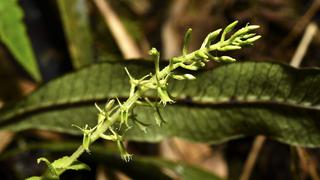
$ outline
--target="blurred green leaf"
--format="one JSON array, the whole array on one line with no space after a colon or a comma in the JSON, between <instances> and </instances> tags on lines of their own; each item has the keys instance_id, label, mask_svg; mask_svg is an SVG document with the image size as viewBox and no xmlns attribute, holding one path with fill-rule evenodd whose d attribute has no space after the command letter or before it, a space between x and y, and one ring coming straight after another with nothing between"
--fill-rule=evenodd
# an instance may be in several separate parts
<instances>
[{"instance_id":1,"label":"blurred green leaf","mask_svg":"<svg viewBox=\"0 0 320 180\"><path fill-rule=\"evenodd\" d=\"M73 65L76 69L94 62L93 53L93 45L90 27L87 2L86 0L73 0L69 1L63 0L57 0L58 3L62 19L64 25L64 29L66 36L68 40L68 46L72 59Z\"/></svg>"},{"instance_id":2,"label":"blurred green leaf","mask_svg":"<svg viewBox=\"0 0 320 180\"><path fill-rule=\"evenodd\" d=\"M44 180L39 176L33 176L26 179L27 180Z\"/></svg>"},{"instance_id":3,"label":"blurred green leaf","mask_svg":"<svg viewBox=\"0 0 320 180\"><path fill-rule=\"evenodd\" d=\"M135 160L147 165L151 165L172 170L174 173L178 175L180 179L187 180L195 180L199 179L204 180L217 180L222 179L217 176L209 172L196 167L191 165L188 165L182 162L173 162L158 158L140 157L135 158Z\"/></svg>"},{"instance_id":4,"label":"blurred green leaf","mask_svg":"<svg viewBox=\"0 0 320 180\"><path fill-rule=\"evenodd\" d=\"M118 155L118 150L115 148L98 145L92 145L92 154L82 156L82 160L92 161L98 164L103 164L107 167L113 170L119 170L125 173L129 176L135 179L152 179L154 180L173 179L160 170L163 168L170 170L177 176L184 180L193 180L197 179L206 180L217 180L222 179L212 173L197 167L193 165L189 165L182 162L175 162L167 160L161 158L151 157L146 157L134 155L133 160L129 162L124 162ZM6 152L0 156L1 160L11 157L15 156L20 153L23 152L41 149L43 151L54 153L71 152L75 150L81 142L66 142L38 143L34 143L28 144L22 149L14 149Z\"/></svg>"},{"instance_id":5,"label":"blurred green leaf","mask_svg":"<svg viewBox=\"0 0 320 180\"><path fill-rule=\"evenodd\" d=\"M18 6L17 0L2 0L0 4L0 40L6 45L13 55L17 61L36 81L41 81L41 76L32 48L31 44L29 40L28 35L26 31L26 28L23 22L23 13L22 9Z\"/></svg>"},{"instance_id":6,"label":"blurred green leaf","mask_svg":"<svg viewBox=\"0 0 320 180\"><path fill-rule=\"evenodd\" d=\"M149 125L147 133L141 132L135 123L126 134L126 138L133 140L155 142L165 138L178 137L194 141L213 143L220 143L241 137L262 134L274 139L293 145L316 147L320 147L320 124L318 120L320 116L320 69L296 69L285 65L268 62L244 62L224 65L210 71L196 73L197 80L190 81L169 81L171 94L178 103L167 106L161 112L166 122L160 127L155 124L153 109L148 107L138 107L134 110L139 120ZM0 128L18 131L33 128L44 129L74 134L82 134L76 129L71 127L71 123L81 126L88 124L92 127L96 124L97 112L93 104L97 102L105 103L111 97L127 98L129 90L129 80L123 68L127 67L134 77L139 78L148 73L153 71L153 63L131 61L127 62L99 63L50 82L31 95L19 102L6 107L0 110ZM148 94L150 99L155 98L152 94Z\"/></svg>"}]
</instances>

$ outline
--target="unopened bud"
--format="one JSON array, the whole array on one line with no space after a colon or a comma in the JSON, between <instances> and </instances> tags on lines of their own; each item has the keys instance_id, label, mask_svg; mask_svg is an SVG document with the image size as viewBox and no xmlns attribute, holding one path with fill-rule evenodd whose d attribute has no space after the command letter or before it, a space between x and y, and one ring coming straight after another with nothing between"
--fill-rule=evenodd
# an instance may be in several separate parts
<instances>
[{"instance_id":1,"label":"unopened bud","mask_svg":"<svg viewBox=\"0 0 320 180\"><path fill-rule=\"evenodd\" d=\"M237 60L233 58L228 56L221 56L221 60L225 62L234 62Z\"/></svg>"},{"instance_id":2,"label":"unopened bud","mask_svg":"<svg viewBox=\"0 0 320 180\"><path fill-rule=\"evenodd\" d=\"M149 55L155 56L160 54L159 53L157 49L156 48L152 48L149 52Z\"/></svg>"},{"instance_id":3,"label":"unopened bud","mask_svg":"<svg viewBox=\"0 0 320 180\"><path fill-rule=\"evenodd\" d=\"M251 43L255 42L256 41L261 38L261 35L256 35L258 36L255 36L246 40L246 42Z\"/></svg>"},{"instance_id":4,"label":"unopened bud","mask_svg":"<svg viewBox=\"0 0 320 180\"><path fill-rule=\"evenodd\" d=\"M197 79L196 78L196 77L190 74L185 74L183 75L186 79L191 80Z\"/></svg>"},{"instance_id":5,"label":"unopened bud","mask_svg":"<svg viewBox=\"0 0 320 180\"><path fill-rule=\"evenodd\" d=\"M227 51L238 50L242 48L239 46L233 45L229 45L222 48L217 49L220 51Z\"/></svg>"},{"instance_id":6,"label":"unopened bud","mask_svg":"<svg viewBox=\"0 0 320 180\"><path fill-rule=\"evenodd\" d=\"M114 104L115 100L113 99L112 99L106 103L105 108L106 113L107 112L111 110Z\"/></svg>"}]
</instances>

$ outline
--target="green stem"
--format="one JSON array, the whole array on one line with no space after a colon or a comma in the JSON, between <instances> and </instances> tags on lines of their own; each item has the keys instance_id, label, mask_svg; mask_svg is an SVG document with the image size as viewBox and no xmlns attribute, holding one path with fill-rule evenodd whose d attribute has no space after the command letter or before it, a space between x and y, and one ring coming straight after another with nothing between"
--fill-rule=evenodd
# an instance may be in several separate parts
<instances>
[{"instance_id":1,"label":"green stem","mask_svg":"<svg viewBox=\"0 0 320 180\"><path fill-rule=\"evenodd\" d=\"M100 138L100 135L106 132L119 118L121 109L119 109L106 121L95 131L92 133L90 144L94 143L96 140ZM130 109L134 104L141 96L141 94L149 89L142 90L140 89L137 91L129 98L128 97L127 101L122 105ZM85 149L81 144L76 151L71 155L68 163L66 163L66 166L69 166L75 161L85 152ZM177 63L172 66L167 66L159 72L159 77L160 79L164 77L168 74L173 70L181 66ZM151 78L150 77L151 83L156 83L156 78L154 74ZM59 172L59 176L60 175L66 170L63 170Z\"/></svg>"},{"instance_id":2,"label":"green stem","mask_svg":"<svg viewBox=\"0 0 320 180\"><path fill-rule=\"evenodd\" d=\"M219 42L208 47L204 47L192 52L193 53L189 53L189 54L173 58L177 61L179 61L183 62L181 61L187 62L195 58L197 53L202 52L209 52L217 50L219 48L223 47L228 44L230 43L229 40L222 42Z\"/></svg>"},{"instance_id":3,"label":"green stem","mask_svg":"<svg viewBox=\"0 0 320 180\"><path fill-rule=\"evenodd\" d=\"M188 54L186 54L186 46L184 49L183 55L175 58L171 59L170 64L164 68L159 72L159 60L160 59L156 59L156 73L151 77L147 80L143 80L147 85L138 88L136 92L132 93L130 92L130 97L126 100L122 106L126 107L127 110L132 108L133 106L144 93L149 90L154 89L154 85L158 83L160 79L166 78L171 72L177 68L186 66L186 64L196 62L194 61L199 60L199 55L202 60L206 60L207 58L200 55L207 54L213 51L219 51L219 49L224 47L228 45L232 45L232 42L238 37L242 37L242 43L239 47L243 45L251 44L262 36L258 36L252 37L252 36L245 38L244 37L243 34L250 33L249 32L258 28L258 26L250 25L252 26L247 26L238 31L232 36L228 40L224 40L224 38L220 41L207 47L202 47L199 49ZM121 108L118 108L116 112L112 114L110 118L102 123L102 125L93 132L90 138L90 145L100 138L101 134L105 133L116 121L120 120ZM86 151L83 145L80 145L76 151L69 157L69 161L65 165L66 167L71 165L75 161ZM65 169L58 172L58 175L61 175L65 170ZM230 50L236 50L231 48ZM159 53L157 57L159 58ZM128 72L129 76L130 78L130 74Z\"/></svg>"},{"instance_id":4,"label":"green stem","mask_svg":"<svg viewBox=\"0 0 320 180\"><path fill-rule=\"evenodd\" d=\"M90 144L91 144L100 138L100 134L102 134L106 131L119 119L120 111L121 110L117 110L110 118L110 119L104 122L100 128L99 128L92 134ZM81 156L85 151L84 147L81 144L76 151L71 155L68 163L66 163L66 166L69 166ZM123 105L129 108L131 108L134 104L141 96L141 92L139 91L137 91L133 96L128 99L127 100ZM60 175L66 170L63 170L59 172L59 176Z\"/></svg>"},{"instance_id":5,"label":"green stem","mask_svg":"<svg viewBox=\"0 0 320 180\"><path fill-rule=\"evenodd\" d=\"M119 118L120 114L120 109L119 109L111 116L109 120L105 121L100 128L99 128L92 134L90 144L94 143L96 140L100 138L100 135L107 131ZM221 46L221 42L217 45L213 45L208 48L202 48L198 50L183 56L176 57L176 60L179 60L183 59L183 61L186 61L194 59L196 55L199 51L211 51L217 49L218 46ZM134 93L134 95L129 98L123 105L124 106L130 109L134 104L141 96L141 94L149 89L141 90L140 88L138 91ZM177 68L180 67L180 63L174 63L176 64L166 66L166 67L159 72L158 77L160 79L164 77ZM81 144L76 151L70 156L70 160L67 164L68 167L70 165L75 161L85 152L85 149ZM154 75L150 78L150 82L152 83L156 83L156 76ZM63 173L66 170L62 170L64 171L59 172L59 175Z\"/></svg>"}]
</instances>

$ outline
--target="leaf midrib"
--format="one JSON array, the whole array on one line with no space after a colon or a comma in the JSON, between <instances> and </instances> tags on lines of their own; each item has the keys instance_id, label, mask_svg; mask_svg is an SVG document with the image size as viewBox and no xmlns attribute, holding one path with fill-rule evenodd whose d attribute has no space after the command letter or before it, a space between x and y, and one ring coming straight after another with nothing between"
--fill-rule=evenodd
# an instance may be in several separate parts
<instances>
[{"instance_id":1,"label":"leaf midrib","mask_svg":"<svg viewBox=\"0 0 320 180\"><path fill-rule=\"evenodd\" d=\"M309 102L297 102L290 98L278 100L279 99L273 99L265 100L258 96L253 100L245 99L253 94L247 94L239 100L239 97L219 97L215 98L206 96L196 96L190 97L186 95L181 95L178 97L174 98L177 102L176 106L210 107L215 108L220 107L226 107L239 105L250 106L260 105L265 106L278 106L309 110L320 110L320 106L316 104L316 105L309 104ZM10 112L4 117L0 118L0 125L4 124L13 119L18 119L25 116L31 115L35 113L39 113L47 111L52 111L64 108L73 107L93 105L91 106L94 108L94 102L101 103L105 103L108 99L116 97L108 96L109 97L97 98L93 97L90 99L85 99L74 101L63 102L59 103L59 102L52 103L35 106L18 107L19 111ZM319 68L308 68L298 69L278 62L274 63L282 66L286 66L290 70L296 70L302 72L307 72L313 74L316 70L318 74ZM141 64L143 61L134 61L128 64ZM110 62L106 62L105 64L122 64L120 63ZM99 64L92 65L91 68L98 66L103 63L97 63ZM128 97L117 97L120 99L124 100ZM151 65L149 63L143 62L145 66ZM157 99L154 97L148 97L151 99ZM260 63L259 61L254 63ZM66 77L66 75L62 77Z\"/></svg>"},{"instance_id":2,"label":"leaf midrib","mask_svg":"<svg viewBox=\"0 0 320 180\"><path fill-rule=\"evenodd\" d=\"M290 103L287 101L282 102L274 100L240 100L240 101L235 98L231 99L225 101L213 100L214 98L210 101L208 97L207 100L193 100L196 99L201 99L201 97L197 97L191 98L185 97L187 98L174 98L176 102L172 105L179 106L189 106L201 108L202 107L219 108L221 107L228 108L231 106L251 106L249 107L255 106L272 107L277 106L294 108L308 110L316 111L320 110L320 107L318 106L303 105L302 103ZM98 98L87 100L77 101L65 103L59 103L43 106L38 106L37 108L29 109L25 108L25 110L19 113L15 113L8 117L0 120L0 126L2 126L11 123L12 120L18 120L31 115L44 112L55 111L60 109L64 109L72 107L76 107L87 106L91 105L94 109L94 103L102 104L106 102L109 98L116 98L114 97L109 97L107 98ZM123 100L127 99L127 97L118 97L118 99ZM152 100L156 100L156 97L148 97Z\"/></svg>"}]
</instances>

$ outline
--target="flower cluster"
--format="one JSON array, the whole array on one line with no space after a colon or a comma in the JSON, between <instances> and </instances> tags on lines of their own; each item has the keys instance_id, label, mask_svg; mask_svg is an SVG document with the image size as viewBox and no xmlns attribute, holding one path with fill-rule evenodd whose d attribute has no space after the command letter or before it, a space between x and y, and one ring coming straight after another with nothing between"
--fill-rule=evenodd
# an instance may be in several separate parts
<instances>
[{"instance_id":1,"label":"flower cluster","mask_svg":"<svg viewBox=\"0 0 320 180\"><path fill-rule=\"evenodd\" d=\"M197 78L190 74L175 74L174 70L178 68L182 68L195 71L203 67L211 60L221 62L233 62L237 60L229 56L225 55L218 56L217 53L222 54L227 51L238 50L245 46L251 45L262 36L251 33L260 27L256 25L247 25L233 33L231 36L227 37L228 33L233 31L238 22L238 20L228 25L224 30L219 29L208 34L199 49L190 53L188 51L188 47L190 40L192 30L190 29L186 32L181 56L170 59L169 65L160 70L159 64L160 58L160 53L153 47L149 52L155 63L155 72L147 75L139 79L135 79L125 67L125 69L130 81L131 86L128 99L123 102L116 98L108 101L102 110L96 103L98 114L97 126L91 128L87 125L83 128L78 127L83 133L83 143L71 156L58 159L53 164L44 158L40 158L39 162L43 161L48 165L51 176L58 177L66 170L71 169L75 169L73 165L81 154L85 152L90 153L90 145L95 141L100 138L110 141L115 141L118 147L122 159L128 161L133 157L126 150L123 140L123 135L118 130L124 125L128 130L130 127L128 123L130 120L137 124L140 129L146 132L147 125L137 120L133 110L136 105L145 105L153 107L156 123L160 126L164 121L160 113L160 108L168 103L174 103L174 101L170 96L168 90L168 79L173 78L179 80L193 80ZM160 101L153 102L143 95L148 91L155 91ZM87 166L82 164L81 169L87 169ZM38 177L32 177L36 179Z\"/></svg>"}]
</instances>

